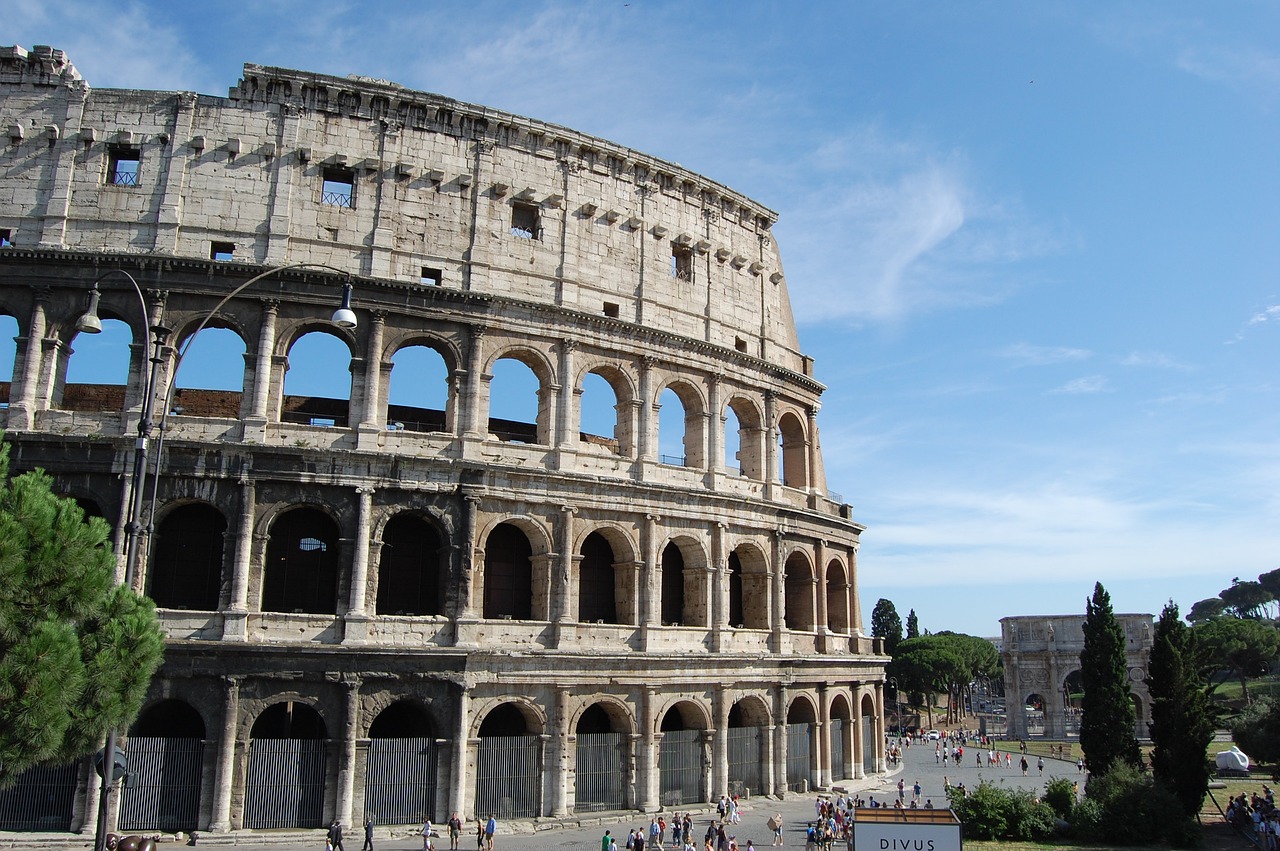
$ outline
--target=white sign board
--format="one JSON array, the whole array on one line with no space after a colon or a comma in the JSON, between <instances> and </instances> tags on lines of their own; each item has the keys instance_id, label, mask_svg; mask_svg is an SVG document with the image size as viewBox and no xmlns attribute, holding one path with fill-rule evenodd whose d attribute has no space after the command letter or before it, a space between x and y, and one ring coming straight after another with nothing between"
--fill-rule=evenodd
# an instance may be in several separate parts
<instances>
[{"instance_id":1,"label":"white sign board","mask_svg":"<svg viewBox=\"0 0 1280 851\"><path fill-rule=\"evenodd\" d=\"M854 821L854 838L856 851L962 851L961 824L919 824L883 822Z\"/></svg>"}]
</instances>

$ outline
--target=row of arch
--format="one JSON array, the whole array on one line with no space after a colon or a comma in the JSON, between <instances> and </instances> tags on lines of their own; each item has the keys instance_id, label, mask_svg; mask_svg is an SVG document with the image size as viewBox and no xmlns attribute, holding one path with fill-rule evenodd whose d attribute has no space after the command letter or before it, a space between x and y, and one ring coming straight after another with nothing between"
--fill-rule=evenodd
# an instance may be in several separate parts
<instances>
[{"instance_id":1,"label":"row of arch","mask_svg":"<svg viewBox=\"0 0 1280 851\"><path fill-rule=\"evenodd\" d=\"M320 507L301 505L282 510L268 519L257 608L262 611L339 614L347 604L340 585L343 540L337 519ZM214 506L204 502L186 502L166 508L156 525L145 589L159 607L213 611L227 607L230 598L226 517ZM455 549L447 531L431 516L412 510L395 513L373 530L371 548L377 549L376 571L371 571L373 615L446 616L457 613L451 595ZM476 594L481 618L548 621L549 554L553 540L541 525L527 518L512 518L481 529L478 547L484 554ZM584 526L575 552L576 582L569 614L582 623L636 624L642 617L633 574L642 563L639 549L624 531L610 525ZM783 627L808 632L822 627L843 635L851 630L852 583L842 560L833 558L818 572L807 552L797 549L787 556L784 567ZM712 626L710 560L701 542L688 534L677 534L661 546L656 587L660 623L670 626ZM750 629L770 629L768 556L752 543L742 543L729 553L725 567L728 590L726 624ZM819 606L815 595L825 594L825 606ZM824 608L827 622L818 623Z\"/></svg>"},{"instance_id":2,"label":"row of arch","mask_svg":"<svg viewBox=\"0 0 1280 851\"><path fill-rule=\"evenodd\" d=\"M748 478L807 488L814 480L810 445L816 445L812 413L792 405L774 407L754 390L731 388L722 402L713 401L701 381L666 373L647 378L639 367L605 354L576 357L577 344L565 340L544 351L537 345L513 341L489 347L487 352L470 351L449 332L406 331L384 341L384 320L377 316L375 339L367 342L378 358L375 378L355 353L356 336L316 320L293 323L269 344L275 378L261 372L235 315L218 316L193 344L178 377L173 412L189 416L247 417L266 390L255 385L266 379L273 383L275 420L338 427L359 423L397 431L458 433L471 428L503 441L547 445L590 446L625 458L650 457L671 465L735 471ZM103 300L103 334L87 339L66 323L51 366L39 368L49 385L41 394L49 407L77 410L121 410L137 402L148 348L130 322L113 313ZM8 313L0 316L0 339L7 337L5 323L21 341L20 322ZM183 343L194 323L171 337L175 345ZM477 334L469 348L479 349L487 335ZM103 392L100 384L121 387L121 393ZM566 373L573 376L566 393L560 393ZM470 372L479 372L479 381L467 381ZM549 352L559 347L558 362Z\"/></svg>"}]
</instances>

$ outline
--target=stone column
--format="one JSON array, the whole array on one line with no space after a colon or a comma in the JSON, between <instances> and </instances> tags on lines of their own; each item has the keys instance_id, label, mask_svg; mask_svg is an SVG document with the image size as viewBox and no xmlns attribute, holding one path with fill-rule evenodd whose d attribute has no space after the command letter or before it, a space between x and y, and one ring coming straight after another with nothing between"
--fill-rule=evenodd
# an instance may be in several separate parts
<instances>
[{"instance_id":1,"label":"stone column","mask_svg":"<svg viewBox=\"0 0 1280 851\"><path fill-rule=\"evenodd\" d=\"M227 832L231 830L230 812L233 789L239 707L240 677L223 677L224 688L222 726L219 737L215 772L212 814L209 828L211 832Z\"/></svg>"},{"instance_id":2,"label":"stone column","mask_svg":"<svg viewBox=\"0 0 1280 851\"><path fill-rule=\"evenodd\" d=\"M774 795L777 790L775 771L775 757L773 743L775 739L779 725L775 724L768 724L759 733L764 739L760 751L762 760L761 775L762 788L759 793L766 796Z\"/></svg>"},{"instance_id":3,"label":"stone column","mask_svg":"<svg viewBox=\"0 0 1280 851\"><path fill-rule=\"evenodd\" d=\"M765 468L762 473L761 479L765 484L765 499L770 500L775 499L779 485L777 414L776 393L770 390L765 392L765 412L764 435L765 442L764 463Z\"/></svg>"},{"instance_id":4,"label":"stone column","mask_svg":"<svg viewBox=\"0 0 1280 851\"><path fill-rule=\"evenodd\" d=\"M645 356L640 359L639 404L636 427L637 441L637 453L636 478L643 480L645 465L655 461L654 425L656 421L656 405L653 396L653 371L656 360L649 356Z\"/></svg>"},{"instance_id":5,"label":"stone column","mask_svg":"<svg viewBox=\"0 0 1280 851\"><path fill-rule=\"evenodd\" d=\"M640 728L641 744L639 757L640 767L638 809L644 812L653 812L659 808L659 795L658 754L659 740L655 732L657 724L653 714L655 710L655 689L646 686L641 692L640 713Z\"/></svg>"},{"instance_id":6,"label":"stone column","mask_svg":"<svg viewBox=\"0 0 1280 851\"><path fill-rule=\"evenodd\" d=\"M341 760L338 773L337 819L350 830L352 826L352 819L354 804L354 789L356 746L359 731L360 713L360 693L361 679L357 676L344 677L345 697L344 730L341 748Z\"/></svg>"},{"instance_id":7,"label":"stone column","mask_svg":"<svg viewBox=\"0 0 1280 851\"><path fill-rule=\"evenodd\" d=\"M358 502L357 524L354 547L348 609L345 618L344 642L361 643L368 641L368 623L370 617L367 599L372 517L372 500L375 489L371 487L357 487L356 491Z\"/></svg>"},{"instance_id":8,"label":"stone column","mask_svg":"<svg viewBox=\"0 0 1280 851\"><path fill-rule=\"evenodd\" d=\"M828 649L825 638L831 631L829 627L830 621L829 605L827 592L828 584L826 557L826 540L818 539L815 543L814 553L815 563L816 591L816 617L815 630L819 637L819 650L825 653Z\"/></svg>"},{"instance_id":9,"label":"stone column","mask_svg":"<svg viewBox=\"0 0 1280 851\"><path fill-rule=\"evenodd\" d=\"M782 558L783 546L785 542L783 529L780 527L773 532L770 555L770 597L772 603L770 617L771 638L773 652L781 653L784 647L786 630L785 619L785 565Z\"/></svg>"},{"instance_id":10,"label":"stone column","mask_svg":"<svg viewBox=\"0 0 1280 851\"><path fill-rule=\"evenodd\" d=\"M721 393L723 375L712 375L709 382L708 450L708 456L706 466L707 474L706 479L707 487L714 490L718 485L720 476L724 473L724 433L726 420L722 406Z\"/></svg>"},{"instance_id":11,"label":"stone column","mask_svg":"<svg viewBox=\"0 0 1280 851\"><path fill-rule=\"evenodd\" d=\"M580 393L574 373L575 353L578 345L576 341L564 338L560 343L559 374L559 386L556 401L556 427L554 435L554 444L562 451L576 451L578 441L576 438L574 425L577 421L575 411Z\"/></svg>"},{"instance_id":12,"label":"stone column","mask_svg":"<svg viewBox=\"0 0 1280 851\"><path fill-rule=\"evenodd\" d=\"M709 614L713 649L718 652L722 649L725 639L729 616L727 595L728 555L726 543L727 523L717 522L712 526L711 561L708 572Z\"/></svg>"},{"instance_id":13,"label":"stone column","mask_svg":"<svg viewBox=\"0 0 1280 851\"><path fill-rule=\"evenodd\" d=\"M462 818L474 817L476 813L469 813L464 810L468 777L468 758L470 735L470 720L469 693L466 683L458 683L457 715L452 746L452 773L449 791L449 803L450 811L460 813Z\"/></svg>"},{"instance_id":14,"label":"stone column","mask_svg":"<svg viewBox=\"0 0 1280 851\"><path fill-rule=\"evenodd\" d=\"M370 328L365 351L365 366L363 386L363 403L360 417L359 430L361 434L367 436L362 442L372 449L377 445L376 436L381 430L384 424L383 408L380 403L382 396L382 354L386 316L384 311L376 310L371 312Z\"/></svg>"},{"instance_id":15,"label":"stone column","mask_svg":"<svg viewBox=\"0 0 1280 851\"><path fill-rule=\"evenodd\" d=\"M818 434L817 415L821 404L815 403L808 408L807 416L808 487L812 493L826 498L825 485L825 478Z\"/></svg>"},{"instance_id":16,"label":"stone column","mask_svg":"<svg viewBox=\"0 0 1280 851\"><path fill-rule=\"evenodd\" d=\"M577 509L572 506L565 505L560 508L559 551L551 592L552 619L555 623L553 640L557 649L564 642L570 640L574 634L572 608L573 578L575 555L573 546L574 536L574 515Z\"/></svg>"},{"instance_id":17,"label":"stone column","mask_svg":"<svg viewBox=\"0 0 1280 851\"><path fill-rule=\"evenodd\" d=\"M549 782L550 800L550 815L554 818L564 818L568 813L567 799L569 764L569 715L568 692L563 686L555 689L555 728L552 740L553 753L550 762Z\"/></svg>"},{"instance_id":18,"label":"stone column","mask_svg":"<svg viewBox=\"0 0 1280 851\"><path fill-rule=\"evenodd\" d=\"M816 782L815 787L822 789L829 789L833 781L830 735L831 729L829 703L826 684L819 684L818 689L819 706L818 710L817 729L816 764L814 772Z\"/></svg>"},{"instance_id":19,"label":"stone column","mask_svg":"<svg viewBox=\"0 0 1280 851\"><path fill-rule=\"evenodd\" d=\"M650 629L656 625L661 625L661 560L656 548L661 533L659 527L661 516L654 514L646 514L641 536L642 556L642 563L635 575L636 582L635 591L638 598L639 625L642 643L647 642Z\"/></svg>"},{"instance_id":20,"label":"stone column","mask_svg":"<svg viewBox=\"0 0 1280 851\"><path fill-rule=\"evenodd\" d=\"M229 605L223 616L223 639L230 641L247 641L247 606L249 575L251 570L254 539L254 524L256 507L255 484L252 479L242 478L240 482L241 488L241 501L236 533Z\"/></svg>"},{"instance_id":21,"label":"stone column","mask_svg":"<svg viewBox=\"0 0 1280 851\"><path fill-rule=\"evenodd\" d=\"M729 778L728 725L731 703L726 689L722 686L717 686L713 693L713 707L715 728L712 732L712 758L711 787L708 791L710 797L729 793Z\"/></svg>"},{"instance_id":22,"label":"stone column","mask_svg":"<svg viewBox=\"0 0 1280 851\"><path fill-rule=\"evenodd\" d=\"M16 394L11 394L6 423L11 430L27 430L33 428L36 405L36 392L41 371L44 347L44 338L47 332L46 319L46 308L50 290L46 287L34 288L34 296L28 331L22 346L20 381Z\"/></svg>"},{"instance_id":23,"label":"stone column","mask_svg":"<svg viewBox=\"0 0 1280 851\"><path fill-rule=\"evenodd\" d=\"M483 389L484 381L483 346L486 329L482 326L472 326L470 330L470 344L468 354L468 366L458 388L459 406L462 412L462 430L464 438L472 440L483 440L488 431L487 422L484 422Z\"/></svg>"},{"instance_id":24,"label":"stone column","mask_svg":"<svg viewBox=\"0 0 1280 851\"><path fill-rule=\"evenodd\" d=\"M266 442L267 410L272 389L274 354L276 335L276 325L279 309L279 302L275 300L263 300L261 325L254 369L254 378L251 395L252 401L249 415L244 424L244 437L259 442Z\"/></svg>"},{"instance_id":25,"label":"stone column","mask_svg":"<svg viewBox=\"0 0 1280 851\"><path fill-rule=\"evenodd\" d=\"M787 752L788 748L787 735L787 690L785 686L779 685L775 695L774 715L777 722L773 729L774 792L779 795L785 794L787 790Z\"/></svg>"},{"instance_id":26,"label":"stone column","mask_svg":"<svg viewBox=\"0 0 1280 851\"><path fill-rule=\"evenodd\" d=\"M478 495L464 493L461 499L463 513L462 524L463 529L460 553L460 578L455 587L458 597L456 601L457 618L464 620L472 620L476 619L475 592L476 553L479 549L477 521L480 499Z\"/></svg>"}]
</instances>

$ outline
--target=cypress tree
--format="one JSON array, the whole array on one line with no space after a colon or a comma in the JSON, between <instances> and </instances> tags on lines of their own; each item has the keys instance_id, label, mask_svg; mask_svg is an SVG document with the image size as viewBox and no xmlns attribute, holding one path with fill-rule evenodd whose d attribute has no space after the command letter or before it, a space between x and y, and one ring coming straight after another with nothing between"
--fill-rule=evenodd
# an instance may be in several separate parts
<instances>
[{"instance_id":1,"label":"cypress tree","mask_svg":"<svg viewBox=\"0 0 1280 851\"><path fill-rule=\"evenodd\" d=\"M1084 645L1081 655L1082 715L1079 739L1091 775L1099 777L1119 762L1140 767L1140 755L1135 732L1136 716L1128 683L1124 633L1113 612L1109 595L1100 583L1096 583L1093 596L1086 604L1086 618L1084 624Z\"/></svg>"},{"instance_id":2,"label":"cypress tree","mask_svg":"<svg viewBox=\"0 0 1280 851\"><path fill-rule=\"evenodd\" d=\"M1152 766L1155 781L1169 789L1178 800L1188 817L1195 817L1199 812L1207 789L1210 773L1206 753L1214 732L1215 718L1197 662L1197 641L1194 632L1181 622L1177 605L1171 601L1164 607L1155 628L1146 681L1152 699L1150 732L1153 743Z\"/></svg>"},{"instance_id":3,"label":"cypress tree","mask_svg":"<svg viewBox=\"0 0 1280 851\"><path fill-rule=\"evenodd\" d=\"M23 771L35 764L66 762L99 749L108 729L124 727L135 717L163 653L163 638L152 601L114 583L115 558L108 544L108 527L101 518L85 519L82 509L72 500L54 495L51 478L41 470L8 479L8 445L0 445L0 789L10 786Z\"/></svg>"}]
</instances>

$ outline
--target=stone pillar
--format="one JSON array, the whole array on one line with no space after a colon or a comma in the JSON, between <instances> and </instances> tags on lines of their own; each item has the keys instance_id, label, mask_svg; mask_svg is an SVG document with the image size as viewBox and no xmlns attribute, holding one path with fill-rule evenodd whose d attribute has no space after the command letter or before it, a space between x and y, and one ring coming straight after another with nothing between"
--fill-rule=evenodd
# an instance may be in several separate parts
<instances>
[{"instance_id":1,"label":"stone pillar","mask_svg":"<svg viewBox=\"0 0 1280 851\"><path fill-rule=\"evenodd\" d=\"M884 683L880 682L875 685L876 695L875 699L876 709L874 729L875 739L871 745L875 750L875 764L877 773L886 773L888 769L884 743L886 736Z\"/></svg>"},{"instance_id":2,"label":"stone pillar","mask_svg":"<svg viewBox=\"0 0 1280 851\"><path fill-rule=\"evenodd\" d=\"M353 556L348 610L345 619L344 641L350 643L365 643L368 639L368 624L370 616L367 599L372 517L372 500L375 489L370 487L357 487L356 491L358 502L357 524Z\"/></svg>"},{"instance_id":3,"label":"stone pillar","mask_svg":"<svg viewBox=\"0 0 1280 851\"><path fill-rule=\"evenodd\" d=\"M654 462L656 457L654 435L656 419L656 405L653 395L653 374L655 359L650 356L645 356L640 359L639 402L636 427L637 439L637 454L636 479L643 479L645 465Z\"/></svg>"},{"instance_id":4,"label":"stone pillar","mask_svg":"<svg viewBox=\"0 0 1280 851\"><path fill-rule=\"evenodd\" d=\"M252 388L252 402L249 415L244 424L244 437L259 442L266 442L267 410L272 390L276 325L279 309L279 302L275 300L264 300L262 304L262 318L254 370L254 380Z\"/></svg>"},{"instance_id":5,"label":"stone pillar","mask_svg":"<svg viewBox=\"0 0 1280 851\"><path fill-rule=\"evenodd\" d=\"M713 715L715 727L713 731L712 750L712 758L711 787L708 791L710 797L729 793L729 777L728 726L731 703L727 690L722 686L717 686L713 693Z\"/></svg>"},{"instance_id":6,"label":"stone pillar","mask_svg":"<svg viewBox=\"0 0 1280 851\"><path fill-rule=\"evenodd\" d=\"M450 779L449 798L449 811L460 813L462 818L474 817L477 813L468 813L464 811L468 778L468 759L470 735L470 720L469 693L466 683L458 683L457 715L452 746L452 775Z\"/></svg>"},{"instance_id":7,"label":"stone pillar","mask_svg":"<svg viewBox=\"0 0 1280 851\"><path fill-rule=\"evenodd\" d=\"M785 604L785 565L782 557L783 547L785 542L783 528L778 528L772 536L769 567L771 608L770 621L772 650L776 653L782 653L786 643Z\"/></svg>"},{"instance_id":8,"label":"stone pillar","mask_svg":"<svg viewBox=\"0 0 1280 851\"><path fill-rule=\"evenodd\" d=\"M764 468L761 479L765 484L765 499L772 500L776 498L779 485L777 414L776 393L771 390L765 392L765 412L764 435L765 442L764 463Z\"/></svg>"},{"instance_id":9,"label":"stone pillar","mask_svg":"<svg viewBox=\"0 0 1280 851\"><path fill-rule=\"evenodd\" d=\"M461 620L472 620L476 619L475 592L476 552L480 549L477 539L477 516L481 497L473 494L463 494L461 501L463 513L462 524L463 530L460 555L460 579L455 585L458 598L456 602L457 617Z\"/></svg>"},{"instance_id":10,"label":"stone pillar","mask_svg":"<svg viewBox=\"0 0 1280 851\"><path fill-rule=\"evenodd\" d=\"M661 598L662 580L661 559L656 548L661 534L659 527L661 516L654 514L646 514L641 536L642 562L635 576L639 608L639 623L642 646L646 646L651 628L656 625L661 626Z\"/></svg>"},{"instance_id":11,"label":"stone pillar","mask_svg":"<svg viewBox=\"0 0 1280 851\"><path fill-rule=\"evenodd\" d=\"M863 763L866 744L863 740L862 687L855 687L853 695L855 703L852 716L853 731L852 736L852 778L861 779L865 778L864 761Z\"/></svg>"},{"instance_id":12,"label":"stone pillar","mask_svg":"<svg viewBox=\"0 0 1280 851\"><path fill-rule=\"evenodd\" d=\"M828 652L828 647L824 637L831 633L829 626L830 620L829 604L827 590L828 584L826 557L826 540L819 539L815 543L814 553L815 563L816 591L816 617L815 630L819 637L819 643L818 648L820 652Z\"/></svg>"},{"instance_id":13,"label":"stone pillar","mask_svg":"<svg viewBox=\"0 0 1280 851\"><path fill-rule=\"evenodd\" d=\"M773 742L774 792L780 796L787 792L787 712L788 696L786 686L779 685L775 694L774 716L777 721L773 729Z\"/></svg>"},{"instance_id":14,"label":"stone pillar","mask_svg":"<svg viewBox=\"0 0 1280 851\"><path fill-rule=\"evenodd\" d=\"M554 818L564 818L568 813L567 796L569 773L569 714L568 691L563 686L555 689L555 727L551 744L553 751L550 762L549 780L550 804L550 815Z\"/></svg>"},{"instance_id":15,"label":"stone pillar","mask_svg":"<svg viewBox=\"0 0 1280 851\"><path fill-rule=\"evenodd\" d=\"M706 480L707 487L714 490L718 485L720 476L724 473L724 441L725 419L721 397L723 375L712 375L709 382L709 405L707 450L708 454L706 466L707 473Z\"/></svg>"},{"instance_id":16,"label":"stone pillar","mask_svg":"<svg viewBox=\"0 0 1280 851\"><path fill-rule=\"evenodd\" d=\"M384 311L376 310L371 312L370 328L365 351L365 366L363 386L363 403L360 417L359 432L363 438L361 442L371 449L377 448L377 436L384 424L384 409L381 405L382 393L382 354L386 315Z\"/></svg>"},{"instance_id":17,"label":"stone pillar","mask_svg":"<svg viewBox=\"0 0 1280 851\"><path fill-rule=\"evenodd\" d=\"M829 703L826 684L819 684L818 689L819 705L818 709L816 754L817 758L815 769L815 781L811 781L818 789L830 789L833 783L832 760L830 736L831 730Z\"/></svg>"},{"instance_id":18,"label":"stone pillar","mask_svg":"<svg viewBox=\"0 0 1280 851\"><path fill-rule=\"evenodd\" d=\"M554 633L553 640L557 649L576 634L573 625L572 600L575 556L573 545L574 537L574 516L576 508L564 504L560 509L559 550L551 591L551 612L554 623Z\"/></svg>"},{"instance_id":19,"label":"stone pillar","mask_svg":"<svg viewBox=\"0 0 1280 851\"><path fill-rule=\"evenodd\" d=\"M229 605L223 616L223 639L230 641L247 641L247 606L249 575L251 570L254 541L254 524L256 507L255 484L252 480L244 478L240 480L241 490L241 501L236 533Z\"/></svg>"},{"instance_id":20,"label":"stone pillar","mask_svg":"<svg viewBox=\"0 0 1280 851\"><path fill-rule=\"evenodd\" d=\"M717 522L712 526L711 557L708 573L709 614L713 649L718 652L722 649L727 631L729 613L728 608L728 555L726 543L727 523Z\"/></svg>"},{"instance_id":21,"label":"stone pillar","mask_svg":"<svg viewBox=\"0 0 1280 851\"><path fill-rule=\"evenodd\" d=\"M646 686L641 692L640 713L639 719L641 735L638 809L644 812L653 812L659 808L659 793L658 754L659 740L656 734L657 722L653 715L655 711L655 689Z\"/></svg>"},{"instance_id":22,"label":"stone pillar","mask_svg":"<svg viewBox=\"0 0 1280 851\"><path fill-rule=\"evenodd\" d=\"M354 789L356 746L359 731L360 713L360 691L361 681L357 675L343 680L345 691L345 706L341 760L338 772L337 819L350 830L352 826L352 818L354 806Z\"/></svg>"},{"instance_id":23,"label":"stone pillar","mask_svg":"<svg viewBox=\"0 0 1280 851\"><path fill-rule=\"evenodd\" d=\"M851 636L863 635L863 624L857 578L857 555L860 543L855 542L849 546L847 554L848 570L848 580L850 584L850 592L848 602L849 610L849 629Z\"/></svg>"},{"instance_id":24,"label":"stone pillar","mask_svg":"<svg viewBox=\"0 0 1280 851\"><path fill-rule=\"evenodd\" d=\"M34 288L34 297L27 335L21 345L22 352L20 378L16 394L11 394L6 423L11 430L27 430L33 428L36 406L36 393L43 359L44 339L47 332L46 309L50 291L47 287Z\"/></svg>"},{"instance_id":25,"label":"stone pillar","mask_svg":"<svg viewBox=\"0 0 1280 851\"><path fill-rule=\"evenodd\" d=\"M463 437L472 440L483 440L488 431L483 402L484 373L483 354L485 331L484 326L472 326L470 330L470 345L468 353L468 367L457 390L460 408L463 412L462 422Z\"/></svg>"},{"instance_id":26,"label":"stone pillar","mask_svg":"<svg viewBox=\"0 0 1280 851\"><path fill-rule=\"evenodd\" d=\"M223 677L224 688L222 726L219 737L215 771L212 814L209 828L211 832L226 832L231 830L230 812L233 789L239 707L240 677Z\"/></svg>"},{"instance_id":27,"label":"stone pillar","mask_svg":"<svg viewBox=\"0 0 1280 851\"><path fill-rule=\"evenodd\" d=\"M776 787L774 742L779 724L769 724L762 728L759 734L764 737L760 751L762 760L761 775L762 788L759 790L761 794L767 796L774 795L778 787Z\"/></svg>"},{"instance_id":28,"label":"stone pillar","mask_svg":"<svg viewBox=\"0 0 1280 851\"><path fill-rule=\"evenodd\" d=\"M197 103L197 96L191 92L181 92L174 99L174 115L171 141L164 146L165 161L160 170L160 185L162 195L157 215L153 251L159 254L176 255L183 210L182 202L186 187L185 174L190 148L182 142L191 138L193 118Z\"/></svg>"},{"instance_id":29,"label":"stone pillar","mask_svg":"<svg viewBox=\"0 0 1280 851\"><path fill-rule=\"evenodd\" d=\"M818 435L817 415L821 404L815 403L808 408L807 417L808 486L811 492L822 497L826 497L825 484L825 476Z\"/></svg>"},{"instance_id":30,"label":"stone pillar","mask_svg":"<svg viewBox=\"0 0 1280 851\"><path fill-rule=\"evenodd\" d=\"M554 444L562 451L576 451L578 440L574 426L578 419L575 414L581 391L578 387L574 373L574 355L578 345L576 341L564 338L560 343L559 352L559 384L556 401L556 426L554 436Z\"/></svg>"}]
</instances>

